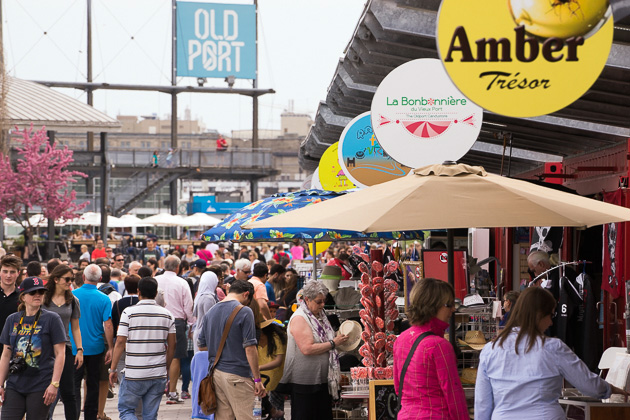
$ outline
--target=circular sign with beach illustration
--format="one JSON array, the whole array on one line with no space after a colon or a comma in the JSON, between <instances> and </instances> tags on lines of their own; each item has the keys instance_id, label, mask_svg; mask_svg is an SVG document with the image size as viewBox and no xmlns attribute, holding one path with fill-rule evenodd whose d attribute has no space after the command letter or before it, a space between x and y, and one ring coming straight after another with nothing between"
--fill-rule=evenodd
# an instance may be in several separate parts
<instances>
[{"instance_id":1,"label":"circular sign with beach illustration","mask_svg":"<svg viewBox=\"0 0 630 420\"><path fill-rule=\"evenodd\" d=\"M436 59L417 59L401 65L388 74L379 86L373 98L371 110L371 122L378 141L388 155L402 164L412 168L439 163L449 160L455 161L462 157L472 146L478 137L481 128L483 110L458 91L449 78L440 61Z\"/></svg>"},{"instance_id":2,"label":"circular sign with beach illustration","mask_svg":"<svg viewBox=\"0 0 630 420\"><path fill-rule=\"evenodd\" d=\"M380 145L372 129L370 113L366 112L354 118L345 128L341 135L339 143L339 162L350 180L358 187L367 187L405 176L410 172L411 168L401 164L389 156Z\"/></svg>"},{"instance_id":3,"label":"circular sign with beach illustration","mask_svg":"<svg viewBox=\"0 0 630 420\"><path fill-rule=\"evenodd\" d=\"M339 142L335 142L326 150L322 156L318 167L319 173L319 180L323 189L329 191L343 191L356 188L356 186L350 180L342 167L339 163L338 156L338 150Z\"/></svg>"}]
</instances>

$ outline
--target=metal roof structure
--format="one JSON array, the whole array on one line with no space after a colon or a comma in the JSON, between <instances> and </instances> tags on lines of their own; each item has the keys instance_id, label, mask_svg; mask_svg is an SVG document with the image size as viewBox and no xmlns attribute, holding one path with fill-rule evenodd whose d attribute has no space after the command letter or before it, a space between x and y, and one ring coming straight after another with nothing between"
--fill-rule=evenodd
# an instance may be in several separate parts
<instances>
[{"instance_id":1,"label":"metal roof structure","mask_svg":"<svg viewBox=\"0 0 630 420\"><path fill-rule=\"evenodd\" d=\"M546 161L559 161L567 157L614 146L630 138L630 17L626 16L615 23L614 42L605 68L591 89L571 105L553 114L534 118L517 118L502 116L486 111L480 135L473 147L459 162L484 166L487 171L499 173L504 162L503 173L513 176L539 167ZM299 154L300 164L305 170L314 171L327 147L338 140L346 124L357 115L370 110L372 97L383 78L396 67L408 61L420 58L438 58L436 46L436 28L440 0L369 0L343 56L340 60L328 90L326 100L320 103L312 128L302 145ZM504 148L504 133L511 133L512 147Z\"/></svg>"},{"instance_id":2,"label":"metal roof structure","mask_svg":"<svg viewBox=\"0 0 630 420\"><path fill-rule=\"evenodd\" d=\"M50 131L73 132L117 132L121 130L122 124L117 120L99 111L94 108L75 99L40 84L6 75L7 85L5 95L6 117L5 121L8 127L17 126L21 128L30 127L31 123L37 128L44 126Z\"/></svg>"}]
</instances>

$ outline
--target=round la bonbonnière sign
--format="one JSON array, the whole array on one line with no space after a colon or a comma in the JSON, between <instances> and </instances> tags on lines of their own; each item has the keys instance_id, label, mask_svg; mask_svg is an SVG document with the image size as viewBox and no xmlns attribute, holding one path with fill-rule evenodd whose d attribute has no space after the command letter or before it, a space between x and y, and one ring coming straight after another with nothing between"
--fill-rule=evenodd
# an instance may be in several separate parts
<instances>
[{"instance_id":1,"label":"round la bonbonni\u00e8re sign","mask_svg":"<svg viewBox=\"0 0 630 420\"><path fill-rule=\"evenodd\" d=\"M396 68L383 79L374 96L371 109L371 121L376 138L387 154L402 164L413 168L459 159L472 147L478 136L481 128L483 110L463 95L450 80L439 59L418 59L406 63Z\"/></svg>"}]
</instances>

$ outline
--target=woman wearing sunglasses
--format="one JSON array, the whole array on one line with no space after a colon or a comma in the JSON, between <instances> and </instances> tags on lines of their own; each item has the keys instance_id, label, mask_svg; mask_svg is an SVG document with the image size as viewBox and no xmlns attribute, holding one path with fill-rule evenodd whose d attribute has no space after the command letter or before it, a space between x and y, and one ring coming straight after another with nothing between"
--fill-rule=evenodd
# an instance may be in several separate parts
<instances>
[{"instance_id":1,"label":"woman wearing sunglasses","mask_svg":"<svg viewBox=\"0 0 630 420\"><path fill-rule=\"evenodd\" d=\"M66 420L76 420L77 412L74 382L74 369L80 367L83 363L83 354L81 334L79 329L80 307L78 299L71 293L71 284L75 277L72 268L60 263L51 273L48 280L46 293L44 299L44 308L59 315L65 328L66 337L65 356L65 363L60 382L59 395L63 401ZM76 356L73 356L69 333L70 327L77 350ZM58 400L58 397L50 409L49 418L51 418Z\"/></svg>"},{"instance_id":2,"label":"woman wearing sunglasses","mask_svg":"<svg viewBox=\"0 0 630 420\"><path fill-rule=\"evenodd\" d=\"M525 418L553 420L567 419L558 401L562 394L563 378L569 382L584 394L601 399L608 398L612 393L628 395L625 391L611 385L595 374L559 339L545 336L544 331L551 326L556 308L556 301L550 292L540 287L530 287L521 293L513 308L509 319L504 329L493 342L486 344L481 353L475 389L475 419L521 419Z\"/></svg>"},{"instance_id":3,"label":"woman wearing sunglasses","mask_svg":"<svg viewBox=\"0 0 630 420\"><path fill-rule=\"evenodd\" d=\"M18 288L20 304L17 311L8 317L0 336L0 343L5 347L0 360L0 400L2 400L2 411L1 416L3 420L21 420L25 414L27 419L46 419L50 404L56 399L65 359L64 352L66 337L61 319L56 313L41 308L46 290L42 280L37 277L26 277Z\"/></svg>"}]
</instances>

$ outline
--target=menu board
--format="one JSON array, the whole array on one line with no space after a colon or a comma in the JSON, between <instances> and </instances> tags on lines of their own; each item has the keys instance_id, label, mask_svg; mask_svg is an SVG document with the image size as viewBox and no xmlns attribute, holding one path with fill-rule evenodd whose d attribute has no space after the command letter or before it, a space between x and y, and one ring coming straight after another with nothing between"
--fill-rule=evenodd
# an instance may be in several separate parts
<instances>
[{"instance_id":1,"label":"menu board","mask_svg":"<svg viewBox=\"0 0 630 420\"><path fill-rule=\"evenodd\" d=\"M397 416L396 411L398 404L398 397L395 392L393 380L370 380L369 387L369 420L386 420L390 419L395 420Z\"/></svg>"}]
</instances>

